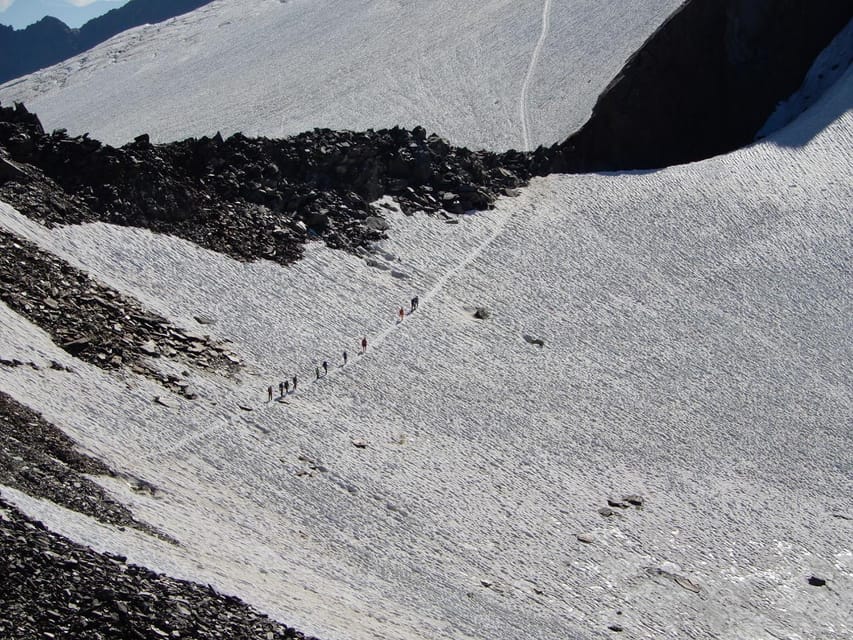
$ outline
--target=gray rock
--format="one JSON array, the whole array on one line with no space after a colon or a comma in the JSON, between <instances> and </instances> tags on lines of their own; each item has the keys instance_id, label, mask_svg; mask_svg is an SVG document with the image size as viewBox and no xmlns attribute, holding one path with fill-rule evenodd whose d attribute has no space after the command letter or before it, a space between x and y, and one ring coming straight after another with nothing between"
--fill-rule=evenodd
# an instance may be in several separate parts
<instances>
[{"instance_id":1,"label":"gray rock","mask_svg":"<svg viewBox=\"0 0 853 640\"><path fill-rule=\"evenodd\" d=\"M148 340L141 344L139 348L141 352L147 355L154 356L159 356L160 352L154 340Z\"/></svg>"},{"instance_id":2,"label":"gray rock","mask_svg":"<svg viewBox=\"0 0 853 640\"><path fill-rule=\"evenodd\" d=\"M25 181L28 177L22 167L11 161L0 157L0 180L16 180Z\"/></svg>"},{"instance_id":3,"label":"gray rock","mask_svg":"<svg viewBox=\"0 0 853 640\"><path fill-rule=\"evenodd\" d=\"M327 213L317 212L308 212L304 214L304 221L308 227L320 230L326 229L329 225L329 217Z\"/></svg>"},{"instance_id":4,"label":"gray rock","mask_svg":"<svg viewBox=\"0 0 853 640\"><path fill-rule=\"evenodd\" d=\"M532 345L538 346L538 347L542 348L545 346L545 342L543 339L535 337L529 334L524 334L523 337L525 341Z\"/></svg>"},{"instance_id":5,"label":"gray rock","mask_svg":"<svg viewBox=\"0 0 853 640\"><path fill-rule=\"evenodd\" d=\"M698 593L702 590L699 584L683 576L679 575L675 575L674 578L675 583L685 589L694 593Z\"/></svg>"},{"instance_id":6,"label":"gray rock","mask_svg":"<svg viewBox=\"0 0 853 640\"><path fill-rule=\"evenodd\" d=\"M166 396L159 395L154 398L155 402L161 405L169 408L176 409L180 406L178 402L173 399Z\"/></svg>"},{"instance_id":7,"label":"gray rock","mask_svg":"<svg viewBox=\"0 0 853 640\"><path fill-rule=\"evenodd\" d=\"M385 231L390 229L390 225L387 220L381 217L377 216L370 216L365 219L365 226L376 231Z\"/></svg>"}]
</instances>

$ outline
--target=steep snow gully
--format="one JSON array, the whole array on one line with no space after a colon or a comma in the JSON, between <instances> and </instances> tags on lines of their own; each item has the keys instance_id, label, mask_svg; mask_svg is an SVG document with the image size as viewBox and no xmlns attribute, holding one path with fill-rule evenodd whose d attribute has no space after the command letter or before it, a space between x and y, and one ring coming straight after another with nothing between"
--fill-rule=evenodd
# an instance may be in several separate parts
<instances>
[{"instance_id":1,"label":"steep snow gully","mask_svg":"<svg viewBox=\"0 0 853 640\"><path fill-rule=\"evenodd\" d=\"M542 9L542 26L540 34L533 51L530 62L525 75L521 90L519 101L519 109L522 137L522 146L521 150L530 150L530 135L529 112L528 102L529 98L528 93L543 48L548 35L551 7L552 0L545 0Z\"/></svg>"}]
</instances>

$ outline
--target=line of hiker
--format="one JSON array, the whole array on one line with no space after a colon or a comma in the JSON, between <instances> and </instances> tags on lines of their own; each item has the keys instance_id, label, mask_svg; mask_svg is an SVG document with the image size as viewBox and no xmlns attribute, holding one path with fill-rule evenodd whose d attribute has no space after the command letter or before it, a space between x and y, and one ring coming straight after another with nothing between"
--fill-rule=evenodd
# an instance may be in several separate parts
<instances>
[{"instance_id":1,"label":"line of hiker","mask_svg":"<svg viewBox=\"0 0 853 640\"><path fill-rule=\"evenodd\" d=\"M279 400L282 400L292 393L296 392L298 384L298 376L294 375L291 379L281 381L278 386L279 390ZM315 382L328 375L329 365L328 361L324 360L320 365L315 367ZM410 302L410 309L409 314L413 313L418 309L419 303L419 296L414 296ZM363 336L360 343L360 348L359 355L365 354L368 347L368 341L366 336ZM274 396L274 388L270 384L267 389L267 401L272 403ZM401 306L398 311L398 324L404 320L406 314L405 309ZM342 353L342 362L341 367L346 366L348 361L348 353L345 349Z\"/></svg>"}]
</instances>

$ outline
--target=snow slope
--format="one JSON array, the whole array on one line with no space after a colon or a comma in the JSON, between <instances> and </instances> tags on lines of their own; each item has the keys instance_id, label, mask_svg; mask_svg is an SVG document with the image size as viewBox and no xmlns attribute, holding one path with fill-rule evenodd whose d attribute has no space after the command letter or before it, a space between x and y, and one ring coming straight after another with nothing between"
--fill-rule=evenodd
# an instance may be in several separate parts
<instances>
[{"instance_id":1,"label":"snow slope","mask_svg":"<svg viewBox=\"0 0 853 640\"><path fill-rule=\"evenodd\" d=\"M48 128L64 127L74 134L86 132L108 143L123 144L144 131L157 141L241 131L249 135L285 136L318 127L361 130L399 125L421 125L461 145L496 149L533 147L563 140L586 120L598 95L627 59L681 2L677 0L616 1L486 0L474 3L449 0L246 0L237 2L220 0L169 22L133 29L74 59L0 87L0 102L24 101Z\"/></svg>"},{"instance_id":2,"label":"snow slope","mask_svg":"<svg viewBox=\"0 0 853 640\"><path fill-rule=\"evenodd\" d=\"M849 638L853 632L848 596L853 588L851 381L851 204L853 200L853 74L849 70L834 88L790 126L753 147L695 164L636 174L551 176L490 211L449 226L422 216L392 215L391 238L379 248L387 270L315 243L291 269L269 263L241 264L173 238L101 224L46 230L0 204L0 222L188 328L199 313L218 320L209 329L253 363L237 385L193 371L199 399L170 410L151 401L162 389L133 375L109 375L72 359L22 318L0 305L0 344L6 357L69 363L77 372L0 368L0 387L56 423L109 464L161 488L155 497L134 494L118 479L107 484L143 518L181 541L180 548L106 527L3 488L23 509L76 540L126 554L131 560L234 593L286 622L328 640L377 638L606 637L615 623L631 638ZM286 404L264 402L266 385L298 372L301 386ZM597 509L629 492L644 495L645 505L605 519ZM418 292L422 308L397 326L394 311ZM332 364L328 377L314 382L314 367L325 358ZM471 318L477 304L494 312L487 322ZM372 343L366 356L355 355L362 334ZM828 580L828 589L808 586L812 574ZM544 349L525 342L525 333L545 340ZM341 350L349 349L349 365L339 368Z\"/></svg>"}]
</instances>

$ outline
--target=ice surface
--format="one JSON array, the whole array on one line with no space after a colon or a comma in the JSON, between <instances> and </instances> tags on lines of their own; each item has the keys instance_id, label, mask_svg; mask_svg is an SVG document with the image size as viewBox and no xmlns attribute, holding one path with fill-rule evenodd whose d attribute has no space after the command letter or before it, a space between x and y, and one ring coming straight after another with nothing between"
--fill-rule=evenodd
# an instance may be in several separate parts
<instances>
[{"instance_id":1,"label":"ice surface","mask_svg":"<svg viewBox=\"0 0 853 640\"><path fill-rule=\"evenodd\" d=\"M117 479L106 484L142 518L182 541L178 549L129 531L120 533L3 488L6 494L60 532L176 575L213 584L304 630L330 640L380 638L600 637L618 623L636 638L848 638L853 632L849 603L853 580L851 521L851 469L851 230L853 118L849 98L853 74L848 72L825 97L791 125L760 144L700 163L635 174L554 176L536 181L519 196L452 226L424 216L390 215L392 229L378 256L387 269L313 243L301 262L288 269L268 262L242 264L174 238L101 224L46 230L0 204L0 222L187 327L199 313L217 320L203 329L228 340L251 364L238 383L194 371L190 377L201 398L170 409L151 402L163 390L137 376L108 374L74 360L27 322L0 304L0 349L20 359L71 364L77 373L0 367L0 388L39 411L117 469L160 487L157 496L136 495ZM303 382L287 404L263 402L266 386L297 372ZM604 519L597 509L629 492L643 495L646 504ZM421 310L395 325L395 310L418 292ZM313 382L314 366L325 358L333 365L327 378ZM831 589L808 586L812 573L826 578ZM477 305L493 312L489 321L471 317ZM367 355L355 355L362 334L371 340ZM341 350L349 349L349 365L338 367ZM543 339L544 348L529 344L524 334Z\"/></svg>"}]
</instances>

